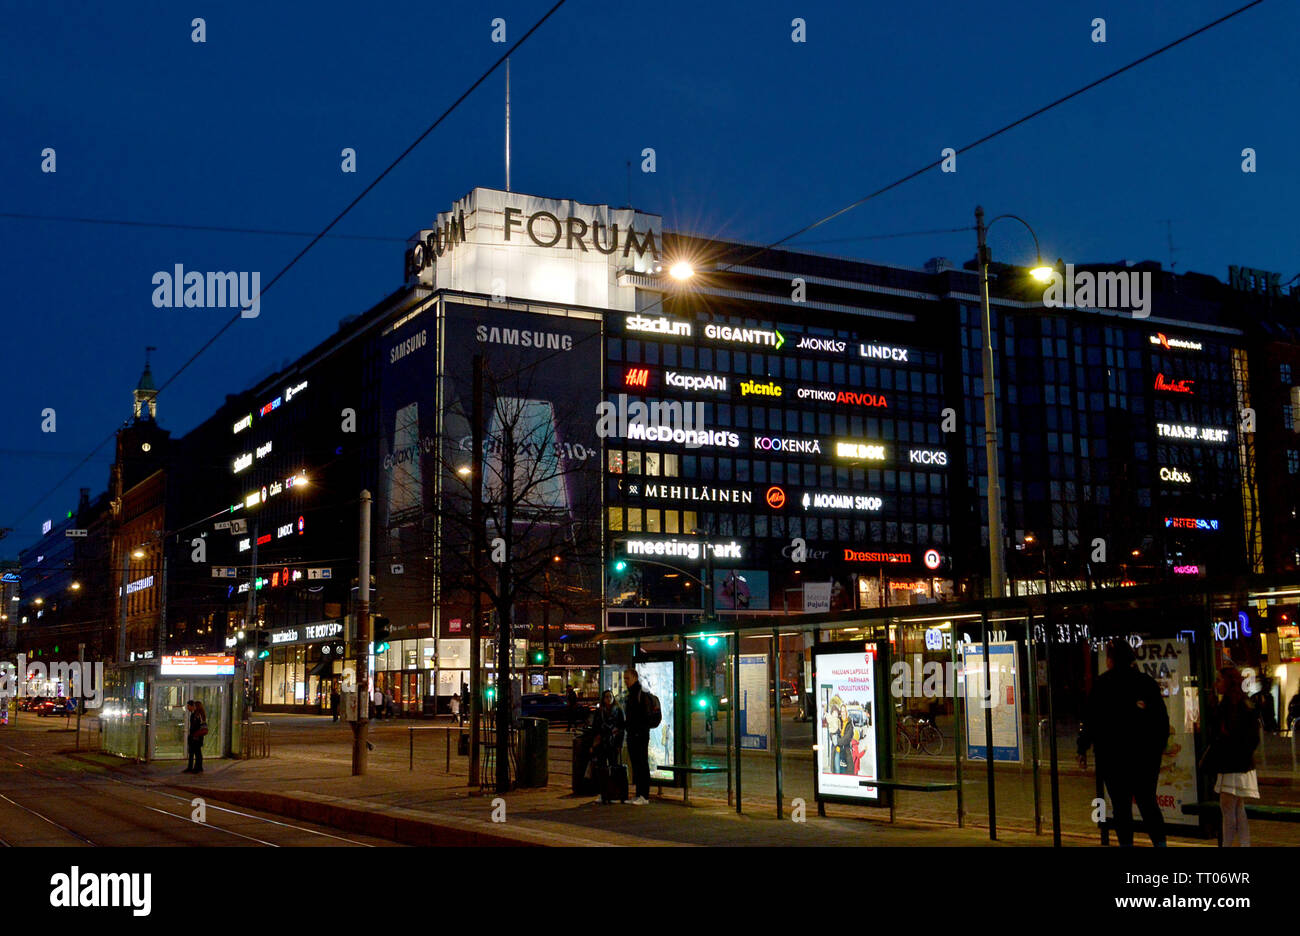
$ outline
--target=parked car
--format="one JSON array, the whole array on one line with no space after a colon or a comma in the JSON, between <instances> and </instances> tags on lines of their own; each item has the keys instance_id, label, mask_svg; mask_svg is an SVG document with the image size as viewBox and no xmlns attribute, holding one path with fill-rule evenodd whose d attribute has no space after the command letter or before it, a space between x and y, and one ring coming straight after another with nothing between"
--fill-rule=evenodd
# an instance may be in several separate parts
<instances>
[{"instance_id":1,"label":"parked car","mask_svg":"<svg viewBox=\"0 0 1300 936\"><path fill-rule=\"evenodd\" d=\"M523 717L537 717L544 718L553 723L560 722L567 724L568 717L568 704L565 696L553 693L532 693L521 696L521 713ZM591 706L579 700L578 707L578 720L585 721L591 712Z\"/></svg>"},{"instance_id":2,"label":"parked car","mask_svg":"<svg viewBox=\"0 0 1300 936\"><path fill-rule=\"evenodd\" d=\"M69 714L74 711L73 704L69 700L57 699L47 699L42 701L35 707L34 711L39 717L56 716L63 716Z\"/></svg>"}]
</instances>

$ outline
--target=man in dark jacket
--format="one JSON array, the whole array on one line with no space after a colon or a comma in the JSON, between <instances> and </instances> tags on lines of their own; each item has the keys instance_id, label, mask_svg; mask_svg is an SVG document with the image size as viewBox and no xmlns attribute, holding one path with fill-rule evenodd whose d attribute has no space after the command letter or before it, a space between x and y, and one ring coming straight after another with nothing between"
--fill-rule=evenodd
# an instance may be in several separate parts
<instances>
[{"instance_id":1,"label":"man in dark jacket","mask_svg":"<svg viewBox=\"0 0 1300 936\"><path fill-rule=\"evenodd\" d=\"M650 729L638 675L633 665L628 665L624 672L624 680L627 691L625 706L625 727L629 760L632 771L636 795L633 805L648 805L650 778L648 762L648 748Z\"/></svg>"},{"instance_id":2,"label":"man in dark jacket","mask_svg":"<svg viewBox=\"0 0 1300 936\"><path fill-rule=\"evenodd\" d=\"M1090 745L1096 747L1096 769L1112 802L1116 836L1121 847L1131 847L1133 843L1132 807L1135 800L1154 846L1166 845L1162 813L1155 797L1161 760L1169 737L1169 718L1160 688L1154 679L1137 669L1132 647L1125 640L1115 640L1108 645L1106 653L1108 670L1096 679L1088 701L1085 718L1078 738L1078 759L1081 767L1086 767L1086 753Z\"/></svg>"}]
</instances>

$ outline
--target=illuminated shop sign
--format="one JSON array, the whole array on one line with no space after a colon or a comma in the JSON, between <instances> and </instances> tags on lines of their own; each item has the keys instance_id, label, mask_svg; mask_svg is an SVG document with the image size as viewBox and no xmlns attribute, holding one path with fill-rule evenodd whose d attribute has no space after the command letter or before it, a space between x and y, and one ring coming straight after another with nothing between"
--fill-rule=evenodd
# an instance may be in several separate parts
<instances>
[{"instance_id":1,"label":"illuminated shop sign","mask_svg":"<svg viewBox=\"0 0 1300 936\"><path fill-rule=\"evenodd\" d=\"M942 563L942 556L938 550L932 549L927 549L923 556L923 562L927 569L932 570L937 570Z\"/></svg>"},{"instance_id":2,"label":"illuminated shop sign","mask_svg":"<svg viewBox=\"0 0 1300 936\"><path fill-rule=\"evenodd\" d=\"M753 380L742 381L739 385L742 397L750 395L756 395L774 397L780 397L782 394L782 387L772 382L761 383Z\"/></svg>"},{"instance_id":3,"label":"illuminated shop sign","mask_svg":"<svg viewBox=\"0 0 1300 936\"><path fill-rule=\"evenodd\" d=\"M701 430L672 428L668 426L647 426L638 422L628 424L626 437L630 440L673 442L687 447L718 446L732 448L739 448L740 440L737 433L724 430Z\"/></svg>"},{"instance_id":4,"label":"illuminated shop sign","mask_svg":"<svg viewBox=\"0 0 1300 936\"><path fill-rule=\"evenodd\" d=\"M672 319L664 316L652 317L636 314L625 317L625 326L628 331L643 332L673 336L691 337L693 333L693 328L690 322Z\"/></svg>"},{"instance_id":5,"label":"illuminated shop sign","mask_svg":"<svg viewBox=\"0 0 1300 936\"><path fill-rule=\"evenodd\" d=\"M676 501L689 501L717 503L753 504L753 491L702 485L703 486L654 483L644 483L642 495L648 498L670 499ZM628 494L638 494L638 484L628 485Z\"/></svg>"},{"instance_id":6,"label":"illuminated shop sign","mask_svg":"<svg viewBox=\"0 0 1300 936\"><path fill-rule=\"evenodd\" d=\"M233 464L233 473L237 473L251 466L253 459L253 454L249 452L236 457Z\"/></svg>"},{"instance_id":7,"label":"illuminated shop sign","mask_svg":"<svg viewBox=\"0 0 1300 936\"><path fill-rule=\"evenodd\" d=\"M1157 427L1158 435L1162 437L1193 441L1200 441L1220 443L1228 441L1228 432L1227 428L1201 427L1190 425L1158 423Z\"/></svg>"},{"instance_id":8,"label":"illuminated shop sign","mask_svg":"<svg viewBox=\"0 0 1300 936\"><path fill-rule=\"evenodd\" d=\"M809 399L813 400L882 408L888 408L886 398L882 395L849 391L836 391L800 387L797 392L798 399Z\"/></svg>"},{"instance_id":9,"label":"illuminated shop sign","mask_svg":"<svg viewBox=\"0 0 1300 936\"><path fill-rule=\"evenodd\" d=\"M860 344L859 349L860 357L875 359L886 359L901 362L909 362L908 349L883 345Z\"/></svg>"},{"instance_id":10,"label":"illuminated shop sign","mask_svg":"<svg viewBox=\"0 0 1300 936\"><path fill-rule=\"evenodd\" d=\"M829 509L863 511L875 512L881 509L883 502L882 498L866 495L843 494L830 492L805 492L801 500L802 506L806 509Z\"/></svg>"},{"instance_id":11,"label":"illuminated shop sign","mask_svg":"<svg viewBox=\"0 0 1300 936\"><path fill-rule=\"evenodd\" d=\"M251 547L251 538L244 538L239 541L238 550L242 552L248 551Z\"/></svg>"},{"instance_id":12,"label":"illuminated shop sign","mask_svg":"<svg viewBox=\"0 0 1300 936\"><path fill-rule=\"evenodd\" d=\"M802 336L796 345L797 349L820 351L836 353L842 353L846 350L847 342L840 340L807 336Z\"/></svg>"},{"instance_id":13,"label":"illuminated shop sign","mask_svg":"<svg viewBox=\"0 0 1300 936\"><path fill-rule=\"evenodd\" d=\"M286 402L290 400L296 395L306 389L308 383L307 381L303 381L293 387L287 388L284 395L284 398Z\"/></svg>"},{"instance_id":14,"label":"illuminated shop sign","mask_svg":"<svg viewBox=\"0 0 1300 936\"><path fill-rule=\"evenodd\" d=\"M1220 522L1216 519L1176 517L1167 517L1163 519L1166 528L1186 529L1206 531L1218 531Z\"/></svg>"},{"instance_id":15,"label":"illuminated shop sign","mask_svg":"<svg viewBox=\"0 0 1300 936\"><path fill-rule=\"evenodd\" d=\"M625 386L644 388L648 387L649 377L649 372L648 368L628 368L625 374L624 381Z\"/></svg>"},{"instance_id":16,"label":"illuminated shop sign","mask_svg":"<svg viewBox=\"0 0 1300 936\"><path fill-rule=\"evenodd\" d=\"M506 207L504 211L504 241L511 241L512 229L524 230L533 244L545 248L555 247L563 237L566 249L578 249L586 253L589 247L605 255L616 253L619 243L619 228L618 224L606 225L598 220L587 221L581 218L570 216L562 220L550 212L542 210L530 214L526 220L521 220L522 209ZM659 258L654 231L650 230L639 236L629 224L621 256L627 257L633 249L639 258L648 250L654 260ZM607 233L601 234L603 228Z\"/></svg>"},{"instance_id":17,"label":"illuminated shop sign","mask_svg":"<svg viewBox=\"0 0 1300 936\"><path fill-rule=\"evenodd\" d=\"M268 497L277 495L283 491L283 486L281 482L275 481L267 488L267 495Z\"/></svg>"},{"instance_id":18,"label":"illuminated shop sign","mask_svg":"<svg viewBox=\"0 0 1300 936\"><path fill-rule=\"evenodd\" d=\"M52 520L48 520L43 522L42 527L42 535L48 534L52 528Z\"/></svg>"},{"instance_id":19,"label":"illuminated shop sign","mask_svg":"<svg viewBox=\"0 0 1300 936\"><path fill-rule=\"evenodd\" d=\"M269 533L258 537L257 542L258 545L263 545L270 542L272 538L271 534Z\"/></svg>"},{"instance_id":20,"label":"illuminated shop sign","mask_svg":"<svg viewBox=\"0 0 1300 936\"><path fill-rule=\"evenodd\" d=\"M1191 483L1192 479L1190 473L1182 471L1176 468L1164 467L1159 468L1159 476L1161 480L1176 483L1186 484Z\"/></svg>"},{"instance_id":21,"label":"illuminated shop sign","mask_svg":"<svg viewBox=\"0 0 1300 936\"><path fill-rule=\"evenodd\" d=\"M909 454L909 463L926 465L943 466L948 465L948 456L946 451L942 450L918 449L910 449Z\"/></svg>"},{"instance_id":22,"label":"illuminated shop sign","mask_svg":"<svg viewBox=\"0 0 1300 936\"><path fill-rule=\"evenodd\" d=\"M724 376L712 375L693 375L683 374L673 371L667 371L665 375L665 385L688 390L703 390L726 391L728 387L728 378Z\"/></svg>"},{"instance_id":23,"label":"illuminated shop sign","mask_svg":"<svg viewBox=\"0 0 1300 936\"><path fill-rule=\"evenodd\" d=\"M778 437L754 436L753 441L753 448L759 450L798 454L821 454L820 440L814 439L802 439Z\"/></svg>"},{"instance_id":24,"label":"illuminated shop sign","mask_svg":"<svg viewBox=\"0 0 1300 936\"><path fill-rule=\"evenodd\" d=\"M275 644L285 644L319 642L331 639L343 633L344 627L342 623L334 621L315 624L279 629L270 632L270 643Z\"/></svg>"},{"instance_id":25,"label":"illuminated shop sign","mask_svg":"<svg viewBox=\"0 0 1300 936\"><path fill-rule=\"evenodd\" d=\"M250 508L259 505L261 501L260 492L254 492L246 496L244 506Z\"/></svg>"},{"instance_id":26,"label":"illuminated shop sign","mask_svg":"<svg viewBox=\"0 0 1300 936\"><path fill-rule=\"evenodd\" d=\"M279 408L282 404L282 397L277 396L276 398L262 407L259 412L260 416L264 417L274 410Z\"/></svg>"},{"instance_id":27,"label":"illuminated shop sign","mask_svg":"<svg viewBox=\"0 0 1300 936\"><path fill-rule=\"evenodd\" d=\"M270 440L256 448L256 456L259 460L271 452L273 444Z\"/></svg>"},{"instance_id":28,"label":"illuminated shop sign","mask_svg":"<svg viewBox=\"0 0 1300 936\"><path fill-rule=\"evenodd\" d=\"M1180 565L1172 567L1174 574L1185 575L1198 575L1200 572L1200 565Z\"/></svg>"},{"instance_id":29,"label":"illuminated shop sign","mask_svg":"<svg viewBox=\"0 0 1300 936\"><path fill-rule=\"evenodd\" d=\"M281 538L292 535L294 532L294 525L292 522L279 526L276 532L276 538Z\"/></svg>"},{"instance_id":30,"label":"illuminated shop sign","mask_svg":"<svg viewBox=\"0 0 1300 936\"><path fill-rule=\"evenodd\" d=\"M214 676L233 675L235 660L233 656L199 655L195 656L163 656L160 671L161 676Z\"/></svg>"},{"instance_id":31,"label":"illuminated shop sign","mask_svg":"<svg viewBox=\"0 0 1300 936\"><path fill-rule=\"evenodd\" d=\"M126 587L126 594L132 594L143 590L152 587L154 583L154 576L151 575L144 578L128 583Z\"/></svg>"},{"instance_id":32,"label":"illuminated shop sign","mask_svg":"<svg viewBox=\"0 0 1300 936\"><path fill-rule=\"evenodd\" d=\"M1203 349L1202 342L1176 338L1171 338L1162 333L1158 333L1149 336L1149 342L1169 350L1178 350L1199 351Z\"/></svg>"},{"instance_id":33,"label":"illuminated shop sign","mask_svg":"<svg viewBox=\"0 0 1300 936\"><path fill-rule=\"evenodd\" d=\"M836 453L838 457L860 460L884 460L886 456L884 445L842 441L837 441L836 446Z\"/></svg>"},{"instance_id":34,"label":"illuminated shop sign","mask_svg":"<svg viewBox=\"0 0 1300 936\"><path fill-rule=\"evenodd\" d=\"M888 563L909 564L913 561L911 554L903 552L884 552L862 551L845 548L843 552L843 560L849 562Z\"/></svg>"},{"instance_id":35,"label":"illuminated shop sign","mask_svg":"<svg viewBox=\"0 0 1300 936\"><path fill-rule=\"evenodd\" d=\"M693 559L699 559L702 553L702 547L706 545L715 558L738 559L742 558L742 546L734 541L726 544L716 543L705 544L697 541L674 540L627 540L627 556L660 556Z\"/></svg>"},{"instance_id":36,"label":"illuminated shop sign","mask_svg":"<svg viewBox=\"0 0 1300 936\"><path fill-rule=\"evenodd\" d=\"M252 421L252 415L250 413L235 423L233 427L233 433L236 434L243 430L251 427Z\"/></svg>"},{"instance_id":37,"label":"illuminated shop sign","mask_svg":"<svg viewBox=\"0 0 1300 936\"><path fill-rule=\"evenodd\" d=\"M1191 379L1168 380L1162 373L1157 373L1154 384L1154 389L1158 391L1163 391L1188 394L1193 394L1192 386L1195 381Z\"/></svg>"},{"instance_id":38,"label":"illuminated shop sign","mask_svg":"<svg viewBox=\"0 0 1300 936\"><path fill-rule=\"evenodd\" d=\"M785 341L784 336L777 330L773 330L714 324L705 324L704 333L705 337L712 340L771 347L779 351Z\"/></svg>"},{"instance_id":39,"label":"illuminated shop sign","mask_svg":"<svg viewBox=\"0 0 1300 936\"><path fill-rule=\"evenodd\" d=\"M559 332L533 331L525 329L479 325L476 330L476 339L482 343L494 343L536 349L570 351L573 346L573 338L571 334Z\"/></svg>"},{"instance_id":40,"label":"illuminated shop sign","mask_svg":"<svg viewBox=\"0 0 1300 936\"><path fill-rule=\"evenodd\" d=\"M765 495L765 501L767 505L773 509L780 510L785 506L787 498L784 489L777 485L773 485L766 490Z\"/></svg>"}]
</instances>

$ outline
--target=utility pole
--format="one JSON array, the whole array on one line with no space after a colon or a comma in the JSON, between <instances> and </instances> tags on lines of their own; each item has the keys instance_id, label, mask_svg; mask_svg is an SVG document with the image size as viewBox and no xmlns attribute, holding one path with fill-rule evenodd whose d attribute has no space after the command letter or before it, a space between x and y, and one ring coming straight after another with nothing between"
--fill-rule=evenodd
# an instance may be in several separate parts
<instances>
[{"instance_id":1,"label":"utility pole","mask_svg":"<svg viewBox=\"0 0 1300 936\"><path fill-rule=\"evenodd\" d=\"M121 583L119 593L119 628L117 638L117 659L119 664L125 664L127 660L126 608L127 604L127 596L126 589L129 572L130 551L126 544L125 536L119 532L119 541L122 545L122 560Z\"/></svg>"},{"instance_id":2,"label":"utility pole","mask_svg":"<svg viewBox=\"0 0 1300 936\"><path fill-rule=\"evenodd\" d=\"M496 790L499 795L510 790L509 752L509 735L513 710L513 695L510 678L510 672L514 633L511 573L513 526L513 505L515 456L512 418L519 411L515 408L503 421L502 459L503 491L501 532L505 540L505 556L500 568L498 591L498 641L496 741Z\"/></svg>"},{"instance_id":3,"label":"utility pole","mask_svg":"<svg viewBox=\"0 0 1300 936\"><path fill-rule=\"evenodd\" d=\"M483 529L482 490L483 462L483 355L475 354L473 360L473 378L471 412L471 434L472 444L471 467L469 482L471 489L471 561L474 580L471 625L469 714L471 731L470 739L468 785L472 787L480 783L480 726L483 690L481 681L482 601L482 588L478 580L482 553Z\"/></svg>"},{"instance_id":4,"label":"utility pole","mask_svg":"<svg viewBox=\"0 0 1300 936\"><path fill-rule=\"evenodd\" d=\"M1003 598L1005 591L1005 580L1002 529L1002 501L999 476L995 394L988 270L991 255L986 244L987 231L982 206L977 206L975 211L978 247L977 260L980 276L980 293L984 339L982 380L984 401L990 570L990 598Z\"/></svg>"},{"instance_id":5,"label":"utility pole","mask_svg":"<svg viewBox=\"0 0 1300 936\"><path fill-rule=\"evenodd\" d=\"M353 733L352 776L362 775L367 771L368 749L369 658L370 629L369 608L371 493L364 489L360 496L360 531L357 599L354 613L356 641L354 653L355 659L357 695L356 719L352 724Z\"/></svg>"}]
</instances>

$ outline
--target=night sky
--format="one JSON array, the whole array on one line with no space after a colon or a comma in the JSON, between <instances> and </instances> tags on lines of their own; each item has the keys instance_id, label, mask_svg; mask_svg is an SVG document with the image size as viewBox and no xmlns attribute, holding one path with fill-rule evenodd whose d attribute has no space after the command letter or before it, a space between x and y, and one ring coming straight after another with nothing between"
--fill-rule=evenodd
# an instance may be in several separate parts
<instances>
[{"instance_id":1,"label":"night sky","mask_svg":"<svg viewBox=\"0 0 1300 936\"><path fill-rule=\"evenodd\" d=\"M846 4L786 2L620 4L570 0L512 57L513 190L618 206L628 203L627 161L632 161L631 204L663 215L665 229L769 243L1109 72L1241 6L1242 0ZM554 2L307 4L249 2L9 3L0 17L0 212L317 232L505 51L490 41L492 18L502 16L513 44ZM974 206L1021 215L1037 228L1046 258L1085 262L1151 259L1170 264L1169 218L1177 268L1226 278L1229 263L1281 272L1285 282L1300 269L1296 228L1300 4L1268 1L959 158L957 174L927 173L800 238L809 249L918 267L935 255L962 263L974 254L974 231L880 239L884 235L972 226ZM76 506L77 487L106 488L112 442L48 497L49 488L127 417L147 344L161 385L231 316L227 309L154 309L152 274L172 270L260 270L264 287L309 238L242 233L209 233L0 217L6 431L0 445L0 527L15 527L0 553L11 557L39 536L42 521ZM334 230L388 240L324 240L263 298L260 318L240 321L159 396L160 425L183 436L233 393L291 361L401 284L404 240L474 186L503 187L503 68L489 78ZM1023 228L1000 224L989 237L994 258L1028 263L1033 249ZM358 150L358 173L340 172L342 148ZM642 148L656 149L657 173L639 172ZM807 20L807 43L791 42L792 18ZM41 173L41 150L56 149L57 173ZM1258 172L1242 173L1242 148L1257 150ZM206 43L191 42L191 19L206 18ZM1106 18L1106 44L1091 42L1093 18ZM56 409L57 432L41 432L41 410Z\"/></svg>"}]
</instances>

